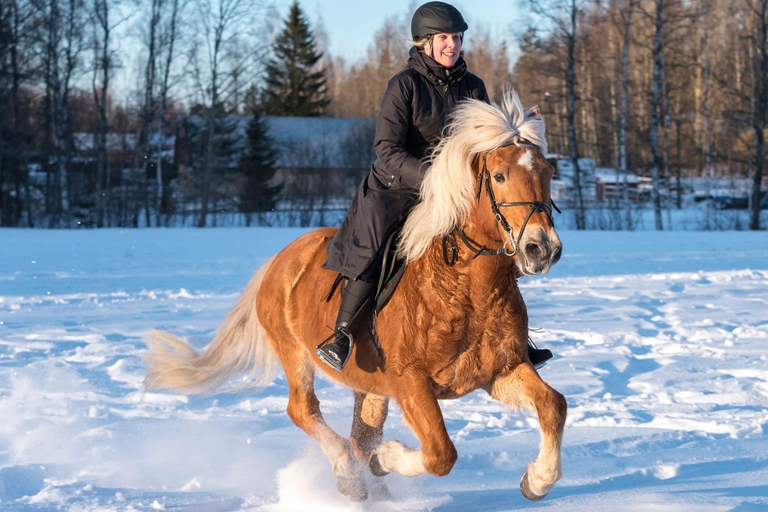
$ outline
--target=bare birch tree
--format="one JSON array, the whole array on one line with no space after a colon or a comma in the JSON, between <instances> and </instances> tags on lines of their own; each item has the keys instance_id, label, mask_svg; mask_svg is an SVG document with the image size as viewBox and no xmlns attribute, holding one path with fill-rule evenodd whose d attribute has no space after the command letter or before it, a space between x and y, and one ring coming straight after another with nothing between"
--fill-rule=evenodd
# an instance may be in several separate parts
<instances>
[{"instance_id":1,"label":"bare birch tree","mask_svg":"<svg viewBox=\"0 0 768 512\"><path fill-rule=\"evenodd\" d=\"M765 140L766 116L768 112L768 0L746 0L747 7L754 20L755 40L757 47L756 62L752 65L757 68L756 93L756 109L753 121L753 128L755 136L754 165L752 172L752 178L750 200L750 216L749 227L752 231L761 229L760 220L760 214L762 194L761 188L765 158Z\"/></svg>"},{"instance_id":2,"label":"bare birch tree","mask_svg":"<svg viewBox=\"0 0 768 512\"><path fill-rule=\"evenodd\" d=\"M630 76L629 72L632 17L638 0L627 0L626 7L623 16L623 34L621 68L621 97L619 113L618 133L619 145L618 151L619 155L618 166L622 181L621 194L625 215L624 220L626 229L632 229L631 205L629 195L627 156L627 129L629 86Z\"/></svg>"},{"instance_id":3,"label":"bare birch tree","mask_svg":"<svg viewBox=\"0 0 768 512\"><path fill-rule=\"evenodd\" d=\"M191 44L190 61L193 78L199 96L205 107L206 122L205 147L200 179L201 195L201 210L197 225L202 228L206 226L210 207L216 139L215 133L218 120L225 114L225 103L233 93L237 84L236 77L242 74L262 58L263 54L258 51L239 53L240 58L232 58L239 43L238 36L249 33L249 29L254 26L254 15L259 7L257 0L196 0L195 5L196 13L192 29L197 39Z\"/></svg>"},{"instance_id":4,"label":"bare birch tree","mask_svg":"<svg viewBox=\"0 0 768 512\"><path fill-rule=\"evenodd\" d=\"M45 54L47 75L46 86L51 111L52 131L52 149L55 168L49 226L68 226L70 212L68 173L71 159L72 133L70 110L70 94L73 86L74 76L79 65L79 56L83 49L85 24L84 6L81 0L50 0L47 6L46 19L47 50Z\"/></svg>"},{"instance_id":5,"label":"bare birch tree","mask_svg":"<svg viewBox=\"0 0 768 512\"><path fill-rule=\"evenodd\" d=\"M158 54L159 59L158 71L162 76L159 86L159 97L158 102L159 106L158 119L161 145L156 157L156 197L155 201L156 207L156 226L161 225L164 188L163 171L163 152L162 148L165 137L164 125L166 120L166 111L169 93L171 86L171 71L174 60L177 39L179 38L180 0L170 0L170 11L165 16L165 22L161 26L161 31L159 43L160 50Z\"/></svg>"},{"instance_id":6,"label":"bare birch tree","mask_svg":"<svg viewBox=\"0 0 768 512\"><path fill-rule=\"evenodd\" d=\"M663 226L661 207L660 180L660 171L663 166L662 157L659 147L660 111L662 88L662 71L663 49L662 35L664 27L664 0L655 0L655 11L653 47L653 66L650 105L650 139L651 155L652 201L653 205L655 229L662 230Z\"/></svg>"},{"instance_id":7,"label":"bare birch tree","mask_svg":"<svg viewBox=\"0 0 768 512\"><path fill-rule=\"evenodd\" d=\"M152 128L157 109L156 98L159 40L159 28L163 6L163 0L148 0L149 10L149 20L141 20L148 23L145 43L147 51L147 56L144 74L144 84L143 105L139 137L139 145L142 170L141 178L142 184L146 184L146 178L150 162L150 145L152 141ZM150 193L145 193L145 221L147 226L151 226L152 219L149 206Z\"/></svg>"},{"instance_id":8,"label":"bare birch tree","mask_svg":"<svg viewBox=\"0 0 768 512\"><path fill-rule=\"evenodd\" d=\"M98 114L99 122L95 139L97 157L96 168L96 225L102 228L105 224L105 217L111 202L110 182L106 159L107 143L107 136L109 132L109 124L107 104L108 100L110 80L114 64L111 46L112 31L114 27L114 22L110 17L110 12L112 5L110 0L92 0L92 10L91 14L93 59L92 68L92 90L94 101ZM111 221L107 218L107 225Z\"/></svg>"},{"instance_id":9,"label":"bare birch tree","mask_svg":"<svg viewBox=\"0 0 768 512\"><path fill-rule=\"evenodd\" d=\"M585 202L583 192L581 170L579 164L580 153L576 127L576 99L577 83L576 70L577 64L576 53L579 36L579 19L589 0L527 0L534 13L550 21L552 28L552 37L557 41L560 48L564 50L566 63L564 70L565 92L565 103L567 127L567 137L574 173L573 180L575 196L575 210L576 228L580 230L586 229L586 221Z\"/></svg>"}]
</instances>

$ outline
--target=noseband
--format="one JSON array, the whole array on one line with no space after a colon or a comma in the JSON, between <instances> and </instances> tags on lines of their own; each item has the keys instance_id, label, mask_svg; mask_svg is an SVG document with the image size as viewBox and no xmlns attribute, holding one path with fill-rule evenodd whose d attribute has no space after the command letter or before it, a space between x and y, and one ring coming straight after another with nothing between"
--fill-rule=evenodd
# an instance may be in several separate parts
<instances>
[{"instance_id":1,"label":"noseband","mask_svg":"<svg viewBox=\"0 0 768 512\"><path fill-rule=\"evenodd\" d=\"M535 145L528 143L519 137L514 137L511 141L483 154L483 166L479 176L477 199L479 201L484 182L486 193L489 199L492 212L497 222L507 237L503 242L503 246L498 249L488 249L486 245L478 246L470 240L459 226L443 237L443 257L446 264L452 266L458 260L458 248L454 231L458 233L459 237L467 248L476 255L472 259L480 256L488 256L505 255L511 257L519 253L521 240L528 223L533 214L540 212L545 213L554 226L554 219L552 215L552 209L562 213L552 200L548 203L538 201L504 202L499 203L496 199L491 182L491 177L487 165L487 156L498 149L514 145L520 147L527 147L538 148ZM529 211L516 237L512 226L501 212L501 207L529 206Z\"/></svg>"}]
</instances>

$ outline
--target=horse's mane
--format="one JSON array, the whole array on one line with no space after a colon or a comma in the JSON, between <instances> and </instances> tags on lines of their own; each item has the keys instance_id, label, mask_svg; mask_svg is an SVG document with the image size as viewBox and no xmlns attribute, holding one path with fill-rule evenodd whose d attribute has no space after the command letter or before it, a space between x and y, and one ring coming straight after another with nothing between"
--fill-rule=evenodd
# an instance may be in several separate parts
<instances>
[{"instance_id":1,"label":"horse's mane","mask_svg":"<svg viewBox=\"0 0 768 512\"><path fill-rule=\"evenodd\" d=\"M471 99L463 102L456 108L446 129L444 137L431 156L432 165L425 175L420 192L420 201L408 217L401 233L398 252L400 256L410 262L424 255L435 237L445 235L464 222L471 210L476 190L476 178L472 165L477 155L496 149L518 136L539 147L546 154L545 124L539 115L526 117L524 109L516 92L506 91L501 105L490 105L478 100Z\"/></svg>"}]
</instances>

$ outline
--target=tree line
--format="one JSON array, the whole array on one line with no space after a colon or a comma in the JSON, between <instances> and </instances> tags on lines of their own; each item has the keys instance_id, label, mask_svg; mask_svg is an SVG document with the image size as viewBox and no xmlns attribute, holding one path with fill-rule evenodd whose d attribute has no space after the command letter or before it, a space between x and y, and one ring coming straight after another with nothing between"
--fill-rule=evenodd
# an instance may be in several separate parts
<instances>
[{"instance_id":1,"label":"tree line","mask_svg":"<svg viewBox=\"0 0 768 512\"><path fill-rule=\"evenodd\" d=\"M375 32L364 57L354 63L328 53L326 31L321 21L313 26L296 1L284 16L257 0L139 0L139 4L116 0L5 0L0 3L0 225L37 227L169 225L174 215L193 204L196 226L210 225L209 216L221 209L251 214L274 209L277 190L271 182L279 156L268 138L264 115L374 118L388 81L407 62L410 12L386 18ZM650 176L656 228L670 228L663 211L680 206L681 176L727 176L750 180L750 228L759 229L765 146L765 121L768 105L768 0L521 0L517 10L530 16L501 35L474 25L467 35L465 54L470 70L484 79L492 100L499 100L505 88L513 85L527 104L540 104L548 127L550 151L572 158L576 165L573 205L578 229L587 227L585 199L581 197L579 157L594 158L599 166ZM183 131L191 143L186 170L179 167L172 138ZM236 146L232 116L252 116L245 145ZM616 203L621 229L634 227L627 196ZM508 55L516 46L519 56L513 65Z\"/></svg>"},{"instance_id":2,"label":"tree line","mask_svg":"<svg viewBox=\"0 0 768 512\"><path fill-rule=\"evenodd\" d=\"M514 67L514 82L524 97L542 98L551 151L569 155L595 158L600 164L618 169L622 175L633 171L652 177L652 205L657 230L669 225L663 214L663 196L673 205L680 208L681 176L728 177L750 181L750 229L760 229L760 202L764 190L765 124L768 105L768 0L619 0L608 2L585 0L525 0L530 10L546 23L529 28L521 38L521 56ZM584 228L583 205L577 205L577 226ZM632 228L628 201L622 201L627 210L623 227Z\"/></svg>"}]
</instances>

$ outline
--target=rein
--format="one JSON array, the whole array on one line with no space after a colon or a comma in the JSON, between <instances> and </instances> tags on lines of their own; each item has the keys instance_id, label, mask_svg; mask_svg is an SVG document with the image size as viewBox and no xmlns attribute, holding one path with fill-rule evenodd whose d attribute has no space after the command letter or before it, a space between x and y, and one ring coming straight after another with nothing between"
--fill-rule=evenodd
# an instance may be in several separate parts
<instances>
[{"instance_id":1,"label":"rein","mask_svg":"<svg viewBox=\"0 0 768 512\"><path fill-rule=\"evenodd\" d=\"M481 194L484 181L486 193L489 198L491 209L496 221L507 236L501 248L495 249L490 249L485 245L478 245L469 238L459 226L443 237L442 242L443 261L449 266L453 266L458 259L458 245L454 231L458 233L459 237L464 244L474 255L473 260L479 256L491 256L504 255L512 257L519 253L519 245L528 223L533 214L539 212L545 213L554 226L554 219L552 213L553 209L560 213L562 213L550 197L550 203L537 201L505 202L499 203L496 199L491 182L490 172L487 167L487 156L498 149L512 145L520 147L536 147L531 144L525 144L517 136L509 142L483 154L483 167L479 176L479 180L477 196L478 202ZM500 207L529 206L529 211L516 237L512 226L501 212Z\"/></svg>"}]
</instances>

